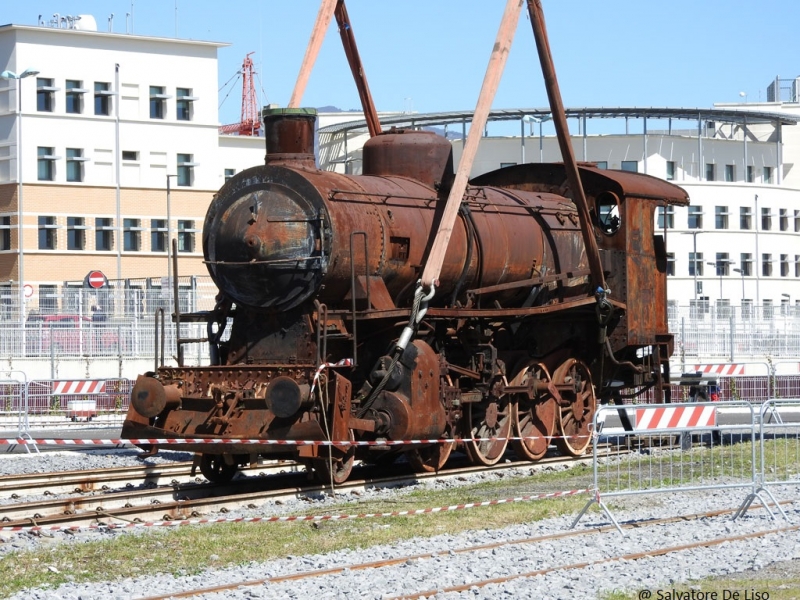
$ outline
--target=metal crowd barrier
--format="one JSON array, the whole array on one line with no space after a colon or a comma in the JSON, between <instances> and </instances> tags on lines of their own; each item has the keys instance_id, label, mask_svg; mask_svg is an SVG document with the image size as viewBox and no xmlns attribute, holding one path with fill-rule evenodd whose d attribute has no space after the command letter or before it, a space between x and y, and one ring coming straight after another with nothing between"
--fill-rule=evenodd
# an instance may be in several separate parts
<instances>
[{"instance_id":1,"label":"metal crowd barrier","mask_svg":"<svg viewBox=\"0 0 800 600\"><path fill-rule=\"evenodd\" d=\"M28 382L26 392L26 419L31 415L40 421L44 419L68 419L75 421L82 419L90 420L100 415L113 422L121 422L127 410L131 391L135 382L128 379L116 378L86 380L82 379L35 380Z\"/></svg>"},{"instance_id":2,"label":"metal crowd barrier","mask_svg":"<svg viewBox=\"0 0 800 600\"><path fill-rule=\"evenodd\" d=\"M593 444L593 479L594 497L585 505L571 525L575 527L592 504L597 504L618 530L623 532L602 498L631 496L641 494L668 493L725 489L740 489L749 491L733 518L740 516L757 498L774 519L769 501L786 517L785 513L763 481L763 466L757 455L757 436L761 438L759 414L749 402L708 402L702 403L645 404L620 407L601 406L595 414ZM633 427L633 431L603 429L606 423L615 422L620 410L625 410ZM631 450L629 455L618 455L615 449L621 445Z\"/></svg>"},{"instance_id":3,"label":"metal crowd barrier","mask_svg":"<svg viewBox=\"0 0 800 600\"><path fill-rule=\"evenodd\" d=\"M22 371L10 370L0 370L0 415L10 417L17 415L17 432L20 437L26 435L29 427L28 418L27 391L28 383L26 373Z\"/></svg>"},{"instance_id":4,"label":"metal crowd barrier","mask_svg":"<svg viewBox=\"0 0 800 600\"><path fill-rule=\"evenodd\" d=\"M783 400L775 399L764 403L760 408L760 468L759 479L760 489L767 489L771 486L790 484L800 484L800 434L800 399Z\"/></svg>"}]
</instances>

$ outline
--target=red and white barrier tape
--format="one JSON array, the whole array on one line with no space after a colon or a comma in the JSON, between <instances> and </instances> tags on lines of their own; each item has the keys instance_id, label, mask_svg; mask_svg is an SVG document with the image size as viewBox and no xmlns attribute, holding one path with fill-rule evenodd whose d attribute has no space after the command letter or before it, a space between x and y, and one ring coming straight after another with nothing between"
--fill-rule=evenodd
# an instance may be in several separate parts
<instances>
[{"instance_id":1,"label":"red and white barrier tape","mask_svg":"<svg viewBox=\"0 0 800 600\"><path fill-rule=\"evenodd\" d=\"M524 441L540 439L542 436L525 436L523 437L492 437L470 438L425 439L411 440L366 440L362 441L298 440L263 439L256 438L248 439L218 438L110 438L106 439L40 438L31 439L23 438L0 438L0 445L63 445L67 446L82 445L119 445L123 444L140 445L210 444L237 445L241 444L254 445L322 446L397 446L471 442ZM558 436L554 435L547 439L585 439L590 436Z\"/></svg>"},{"instance_id":2,"label":"red and white barrier tape","mask_svg":"<svg viewBox=\"0 0 800 600\"><path fill-rule=\"evenodd\" d=\"M349 367L353 365L353 359L349 358L344 358L335 363L326 362L320 365L316 370L313 378L312 383L309 394L313 394L319 378L321 374L324 370L328 368L343 367Z\"/></svg>"},{"instance_id":3,"label":"red and white barrier tape","mask_svg":"<svg viewBox=\"0 0 800 600\"><path fill-rule=\"evenodd\" d=\"M313 515L227 518L209 519L194 519L112 524L94 524L82 526L61 526L57 525L49 526L14 526L0 527L0 532L60 531L65 530L75 531L88 530L128 529L142 527L172 527L190 525L228 523L263 523L309 521L326 521L349 520L367 518L381 518L440 513L466 509L569 496L593 492L592 488L572 490L523 496L518 497L439 507L381 513L344 514L334 515Z\"/></svg>"}]
</instances>

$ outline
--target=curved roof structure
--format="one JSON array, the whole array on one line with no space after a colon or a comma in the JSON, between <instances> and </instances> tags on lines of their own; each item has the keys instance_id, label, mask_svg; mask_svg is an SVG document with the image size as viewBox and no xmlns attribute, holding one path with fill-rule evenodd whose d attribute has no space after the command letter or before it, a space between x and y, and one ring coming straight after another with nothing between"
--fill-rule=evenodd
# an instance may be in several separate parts
<instances>
[{"instance_id":1,"label":"curved roof structure","mask_svg":"<svg viewBox=\"0 0 800 600\"><path fill-rule=\"evenodd\" d=\"M795 125L800 121L800 117L781 113L732 109L611 107L607 108L603 107L597 108L565 108L567 118L648 118L659 119L702 120L749 125L761 124L788 125ZM380 119L381 125L398 127L407 126L435 126L472 121L473 111L453 111L433 113L412 113L385 117ZM526 119L535 122L551 120L551 112L549 108L492 109L489 116L489 121L506 121ZM319 128L320 133L328 133L332 134L366 128L366 121L362 119Z\"/></svg>"}]
</instances>

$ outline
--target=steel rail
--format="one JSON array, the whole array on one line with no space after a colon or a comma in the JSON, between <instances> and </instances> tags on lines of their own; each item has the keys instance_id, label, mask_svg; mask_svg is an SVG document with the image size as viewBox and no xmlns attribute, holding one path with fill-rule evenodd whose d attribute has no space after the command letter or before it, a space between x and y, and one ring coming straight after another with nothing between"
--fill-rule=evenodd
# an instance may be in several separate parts
<instances>
[{"instance_id":1,"label":"steel rail","mask_svg":"<svg viewBox=\"0 0 800 600\"><path fill-rule=\"evenodd\" d=\"M191 518L204 513L236 510L263 502L291 499L301 495L322 494L329 489L329 485L287 485L286 479L299 477L300 473L269 477L252 477L235 480L224 484L209 484L171 487L165 486L149 490L133 490L107 493L97 496L78 496L37 502L0 505L0 527L51 526L58 525L66 527L100 523L110 524L119 521L177 520ZM577 459L558 456L546 458L534 463L527 461L498 464L492 467L470 466L429 473L407 473L378 478L354 479L336 487L336 492L392 487L424 480L456 478L468 475L544 465L571 464L586 464L591 461L591 456ZM265 485L284 482L278 489L264 489ZM234 488L237 494L225 494Z\"/></svg>"},{"instance_id":2,"label":"steel rail","mask_svg":"<svg viewBox=\"0 0 800 600\"><path fill-rule=\"evenodd\" d=\"M659 548L654 550L632 553L584 562L558 566L507 576L475 581L462 585L395 596L385 598L385 600L409 600L428 596L434 594L466 591L476 587L480 588L493 584L503 583L517 579L534 577L558 571L581 569L619 561L630 561L659 556L699 548L709 548L732 542L753 539L769 535L796 531L800 530L800 525L794 525L733 536L729 536L679 545Z\"/></svg>"},{"instance_id":3,"label":"steel rail","mask_svg":"<svg viewBox=\"0 0 800 600\"><path fill-rule=\"evenodd\" d=\"M16 499L26 495L51 495L100 491L145 484L157 484L166 482L170 485L200 481L200 476L192 474L192 462L183 461L176 463L169 463L87 470L73 470L69 471L0 476L0 498L11 498ZM259 464L255 468L243 467L241 471L275 472L279 473L289 470L298 470L302 465L293 461Z\"/></svg>"},{"instance_id":4,"label":"steel rail","mask_svg":"<svg viewBox=\"0 0 800 600\"><path fill-rule=\"evenodd\" d=\"M433 559L442 554L441 552L427 552L418 554L408 555L377 561L366 562L276 576L178 592L172 592L168 594L143 597L136 600L165 600L169 598L185 598L207 594L227 591L238 588L280 583L342 573L346 571L353 571L387 567L411 561ZM505 546L538 543L574 537L580 537L617 530L614 524L577 531L573 530L540 536L469 546L457 549L447 549L455 554L464 554L490 550ZM734 514L737 509L721 509L713 511L622 524L623 529L632 529ZM433 595L449 591L463 591L480 584L471 583L464 586L417 593L410 595L394 597L389 600L400 600L406 598L418 598L425 595ZM567 565L538 571L532 575L528 574L516 576L520 577L530 576L574 568L584 568L580 566ZM496 577L485 584L501 582ZM625 557L615 557L603 561L618 560ZM504 580L512 580L515 576L510 576ZM791 501L785 501L781 503L790 505ZM586 566L596 563L580 563ZM779 529L773 531L786 531L786 529Z\"/></svg>"}]
</instances>

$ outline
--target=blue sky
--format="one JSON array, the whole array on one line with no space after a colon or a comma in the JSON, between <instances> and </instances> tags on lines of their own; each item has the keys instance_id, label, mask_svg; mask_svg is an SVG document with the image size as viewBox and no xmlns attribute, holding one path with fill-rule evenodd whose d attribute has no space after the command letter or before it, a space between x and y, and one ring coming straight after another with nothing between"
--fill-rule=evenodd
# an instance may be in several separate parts
<instances>
[{"instance_id":1,"label":"blue sky","mask_svg":"<svg viewBox=\"0 0 800 600\"><path fill-rule=\"evenodd\" d=\"M800 20L800 2L794 0L674 0L667 2L632 0L542 0L559 81L566 106L634 106L709 107L715 102L738 102L743 91L751 102L766 98L766 87L775 77L790 78L800 75L800 49L795 30ZM506 0L348 0L348 9L375 102L379 110L413 110L421 112L473 109ZM99 31L106 31L110 13L114 13L113 31L123 34L132 21L134 34L170 37L177 37L231 43L219 52L220 86L234 75L248 52L255 51L259 85L268 102L287 104L320 3L316 0L145 0L38 0L29 4L3 0L0 23L35 25L39 16L90 14L96 18ZM523 13L509 60L494 106L500 108L528 106L541 107L547 104L527 12ZM333 22L329 31L303 101L308 106L334 105L343 109L360 108L358 99ZM239 83L222 105L220 119L224 123L238 121L241 95Z\"/></svg>"}]
</instances>

